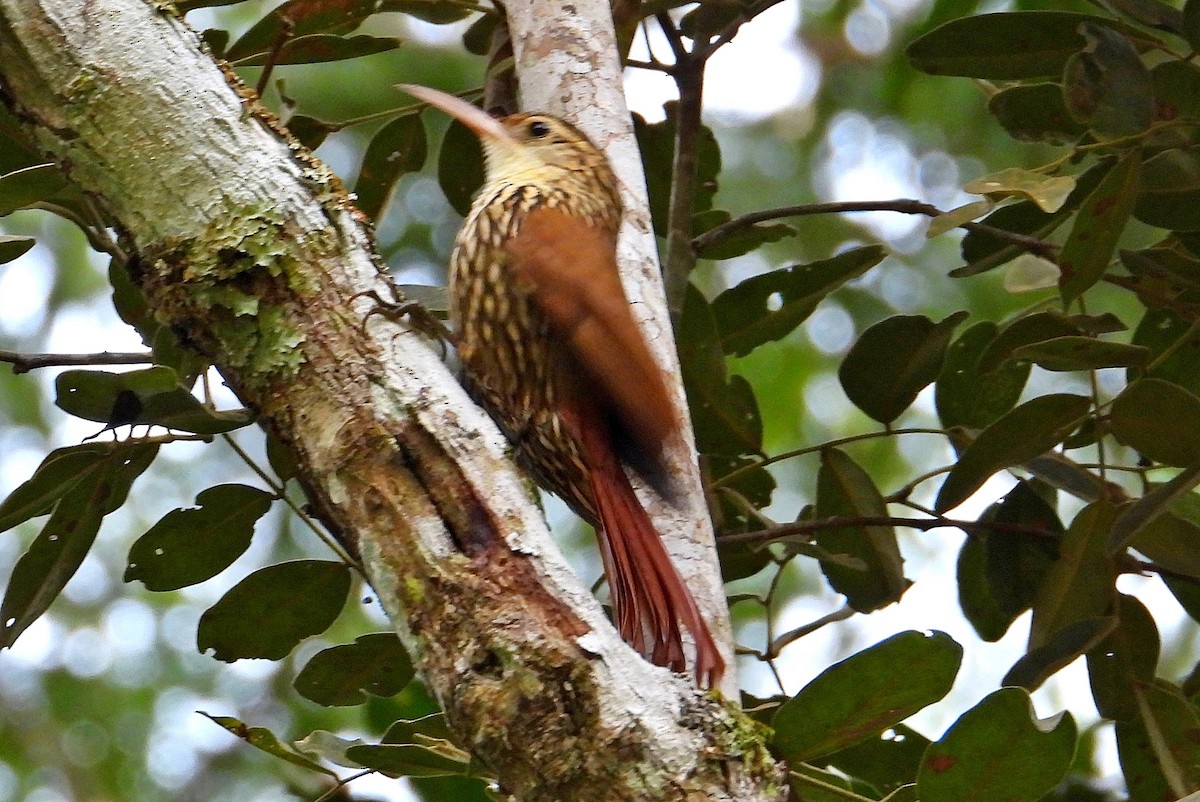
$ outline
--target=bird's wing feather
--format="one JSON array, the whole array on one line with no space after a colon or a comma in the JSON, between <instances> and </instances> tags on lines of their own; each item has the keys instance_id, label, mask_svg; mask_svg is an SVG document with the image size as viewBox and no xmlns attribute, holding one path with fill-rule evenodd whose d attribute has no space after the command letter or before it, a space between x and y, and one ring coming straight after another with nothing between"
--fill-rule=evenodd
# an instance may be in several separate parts
<instances>
[{"instance_id":1,"label":"bird's wing feather","mask_svg":"<svg viewBox=\"0 0 1200 802\"><path fill-rule=\"evenodd\" d=\"M601 395L602 402L616 413L621 424L651 456L656 456L677 425L675 411L661 371L633 317L620 281L615 255L615 235L558 209L543 207L530 212L518 232L505 246L514 278L531 288L537 305L546 316L554 335L562 341Z\"/></svg>"}]
</instances>

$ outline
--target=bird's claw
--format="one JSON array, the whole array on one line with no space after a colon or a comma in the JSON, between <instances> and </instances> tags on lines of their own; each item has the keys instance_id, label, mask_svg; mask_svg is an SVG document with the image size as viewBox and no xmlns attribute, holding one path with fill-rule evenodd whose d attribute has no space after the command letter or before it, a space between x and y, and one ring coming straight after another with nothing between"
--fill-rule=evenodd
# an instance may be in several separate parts
<instances>
[{"instance_id":1,"label":"bird's claw","mask_svg":"<svg viewBox=\"0 0 1200 802\"><path fill-rule=\"evenodd\" d=\"M367 297L375 302L363 318L360 326L364 334L371 317L378 315L394 323L404 325L439 343L443 358L446 356L446 343L454 344L454 335L433 312L419 302L404 297L397 288L389 285L390 300L383 299L375 289L358 292L350 298L352 302L361 297Z\"/></svg>"}]
</instances>

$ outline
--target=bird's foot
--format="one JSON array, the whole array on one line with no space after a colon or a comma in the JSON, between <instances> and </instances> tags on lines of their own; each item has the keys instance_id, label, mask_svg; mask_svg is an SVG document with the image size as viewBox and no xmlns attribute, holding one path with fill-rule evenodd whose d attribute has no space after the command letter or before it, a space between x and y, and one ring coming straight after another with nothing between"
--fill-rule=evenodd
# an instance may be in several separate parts
<instances>
[{"instance_id":1,"label":"bird's foot","mask_svg":"<svg viewBox=\"0 0 1200 802\"><path fill-rule=\"evenodd\" d=\"M394 323L404 325L439 343L443 358L446 356L446 343L453 344L456 338L434 311L415 300L406 298L400 290L389 284L388 291L392 298L384 300L375 289L360 292L351 297L351 301L361 297L367 297L375 302L363 318L361 327L364 332L371 317L378 315Z\"/></svg>"}]
</instances>

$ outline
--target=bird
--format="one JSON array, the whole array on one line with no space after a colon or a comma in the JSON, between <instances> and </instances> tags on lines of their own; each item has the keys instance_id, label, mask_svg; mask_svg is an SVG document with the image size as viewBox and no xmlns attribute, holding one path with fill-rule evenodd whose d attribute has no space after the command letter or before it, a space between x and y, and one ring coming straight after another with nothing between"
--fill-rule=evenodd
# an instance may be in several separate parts
<instances>
[{"instance_id":1,"label":"bird","mask_svg":"<svg viewBox=\"0 0 1200 802\"><path fill-rule=\"evenodd\" d=\"M626 462L669 497L671 484L661 458L665 445L681 435L680 419L661 371L634 317L620 280L616 255L617 236L623 214L618 182L604 153L573 125L548 113L519 113L497 118L457 97L427 87L405 84L398 88L459 120L477 135L484 149L486 177L454 242L449 267L450 320L465 386L510 440L520 464L596 529L617 629L626 642L653 663L681 673L688 669L682 630L686 629L694 643L693 676L699 688L716 688L725 670L723 659L697 603L676 568L626 472Z\"/></svg>"}]
</instances>

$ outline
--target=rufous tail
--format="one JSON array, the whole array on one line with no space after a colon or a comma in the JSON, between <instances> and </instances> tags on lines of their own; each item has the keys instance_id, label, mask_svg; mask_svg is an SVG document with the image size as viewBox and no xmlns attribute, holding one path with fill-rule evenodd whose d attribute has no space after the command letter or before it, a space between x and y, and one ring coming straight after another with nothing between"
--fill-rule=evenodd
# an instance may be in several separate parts
<instances>
[{"instance_id":1,"label":"rufous tail","mask_svg":"<svg viewBox=\"0 0 1200 802\"><path fill-rule=\"evenodd\" d=\"M711 688L719 684L725 668L724 661L693 596L676 569L648 515L638 499L611 446L595 432L587 432L582 438L589 470L590 483L600 523L598 534L617 627L623 638L649 660L677 671L685 671L687 666L680 625L690 633L695 645L694 674L698 687Z\"/></svg>"}]
</instances>

